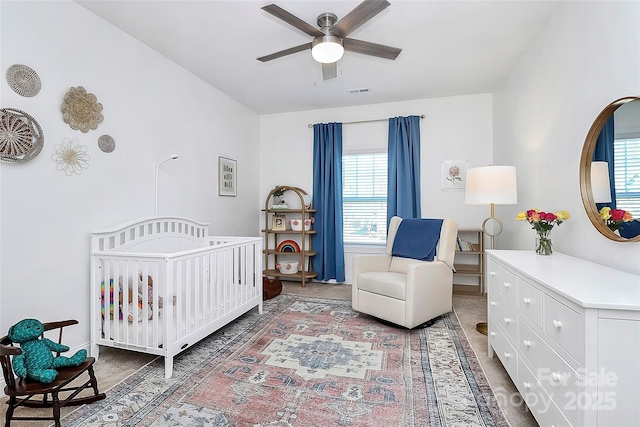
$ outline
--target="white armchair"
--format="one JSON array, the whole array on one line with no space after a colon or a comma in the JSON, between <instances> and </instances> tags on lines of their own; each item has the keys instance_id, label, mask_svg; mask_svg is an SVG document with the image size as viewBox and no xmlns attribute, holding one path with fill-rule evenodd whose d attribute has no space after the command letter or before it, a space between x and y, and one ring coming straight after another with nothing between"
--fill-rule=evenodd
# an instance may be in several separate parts
<instances>
[{"instance_id":1,"label":"white armchair","mask_svg":"<svg viewBox=\"0 0 640 427\"><path fill-rule=\"evenodd\" d=\"M355 256L353 263L352 282L352 306L355 310L411 329L436 317L452 311L452 293L453 267L458 227L454 220L444 218L433 261L424 261L392 255L393 244L402 219L394 216L390 222L387 237L386 255Z\"/></svg>"}]
</instances>

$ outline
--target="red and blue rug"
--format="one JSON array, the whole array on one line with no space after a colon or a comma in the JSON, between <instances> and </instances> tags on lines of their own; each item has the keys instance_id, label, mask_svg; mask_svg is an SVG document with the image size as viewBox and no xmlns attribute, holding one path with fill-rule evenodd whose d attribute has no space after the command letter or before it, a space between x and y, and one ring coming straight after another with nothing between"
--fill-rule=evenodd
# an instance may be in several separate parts
<instances>
[{"instance_id":1,"label":"red and blue rug","mask_svg":"<svg viewBox=\"0 0 640 427\"><path fill-rule=\"evenodd\" d=\"M328 426L436 426L443 427L466 426L509 426L454 313L438 318L434 324L422 329L408 330L383 323L371 317L352 311L350 302L290 295L281 295L265 302L262 316L252 311L175 358L174 377L165 381L163 359L157 359L107 392L107 400L80 408L63 419L64 426L249 426L253 427Z\"/></svg>"}]
</instances>

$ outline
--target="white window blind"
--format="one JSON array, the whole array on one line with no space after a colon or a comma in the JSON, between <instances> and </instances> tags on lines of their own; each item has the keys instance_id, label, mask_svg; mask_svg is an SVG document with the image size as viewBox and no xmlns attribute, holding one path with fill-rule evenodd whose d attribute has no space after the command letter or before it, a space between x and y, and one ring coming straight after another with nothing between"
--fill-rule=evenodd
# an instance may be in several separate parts
<instances>
[{"instance_id":1,"label":"white window blind","mask_svg":"<svg viewBox=\"0 0 640 427\"><path fill-rule=\"evenodd\" d=\"M614 142L614 172L616 199L616 207L631 212L634 218L640 218L640 138L632 138L628 139L616 139Z\"/></svg>"},{"instance_id":2,"label":"white window blind","mask_svg":"<svg viewBox=\"0 0 640 427\"><path fill-rule=\"evenodd\" d=\"M343 154L343 216L344 240L345 244L384 244L386 240L387 182L387 153L371 153Z\"/></svg>"}]
</instances>

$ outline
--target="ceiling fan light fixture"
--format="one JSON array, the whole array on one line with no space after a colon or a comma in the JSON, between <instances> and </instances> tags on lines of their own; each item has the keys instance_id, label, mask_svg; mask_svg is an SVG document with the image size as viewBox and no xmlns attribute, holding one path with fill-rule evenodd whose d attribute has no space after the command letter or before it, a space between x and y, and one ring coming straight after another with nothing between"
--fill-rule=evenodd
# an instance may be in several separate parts
<instances>
[{"instance_id":1,"label":"ceiling fan light fixture","mask_svg":"<svg viewBox=\"0 0 640 427\"><path fill-rule=\"evenodd\" d=\"M321 63L334 63L341 59L344 53L344 48L342 44L342 40L338 37L334 36L324 36L320 37L316 37L313 42L311 51L313 59Z\"/></svg>"}]
</instances>

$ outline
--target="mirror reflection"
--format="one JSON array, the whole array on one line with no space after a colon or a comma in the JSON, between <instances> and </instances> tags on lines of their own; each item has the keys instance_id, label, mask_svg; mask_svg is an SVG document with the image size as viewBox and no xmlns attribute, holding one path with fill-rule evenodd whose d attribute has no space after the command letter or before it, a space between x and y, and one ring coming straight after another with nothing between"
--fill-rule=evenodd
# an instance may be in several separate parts
<instances>
[{"instance_id":1,"label":"mirror reflection","mask_svg":"<svg viewBox=\"0 0 640 427\"><path fill-rule=\"evenodd\" d=\"M583 202L590 220L603 235L613 240L622 241L640 241L640 97L630 97L615 101L604 109L593 124L586 139L580 166L580 180Z\"/></svg>"},{"instance_id":2,"label":"mirror reflection","mask_svg":"<svg viewBox=\"0 0 640 427\"><path fill-rule=\"evenodd\" d=\"M604 124L596 142L592 159L591 176L591 183L593 198L601 218L610 229L624 238L631 238L640 235L640 181L640 100L635 100L619 106Z\"/></svg>"}]
</instances>

